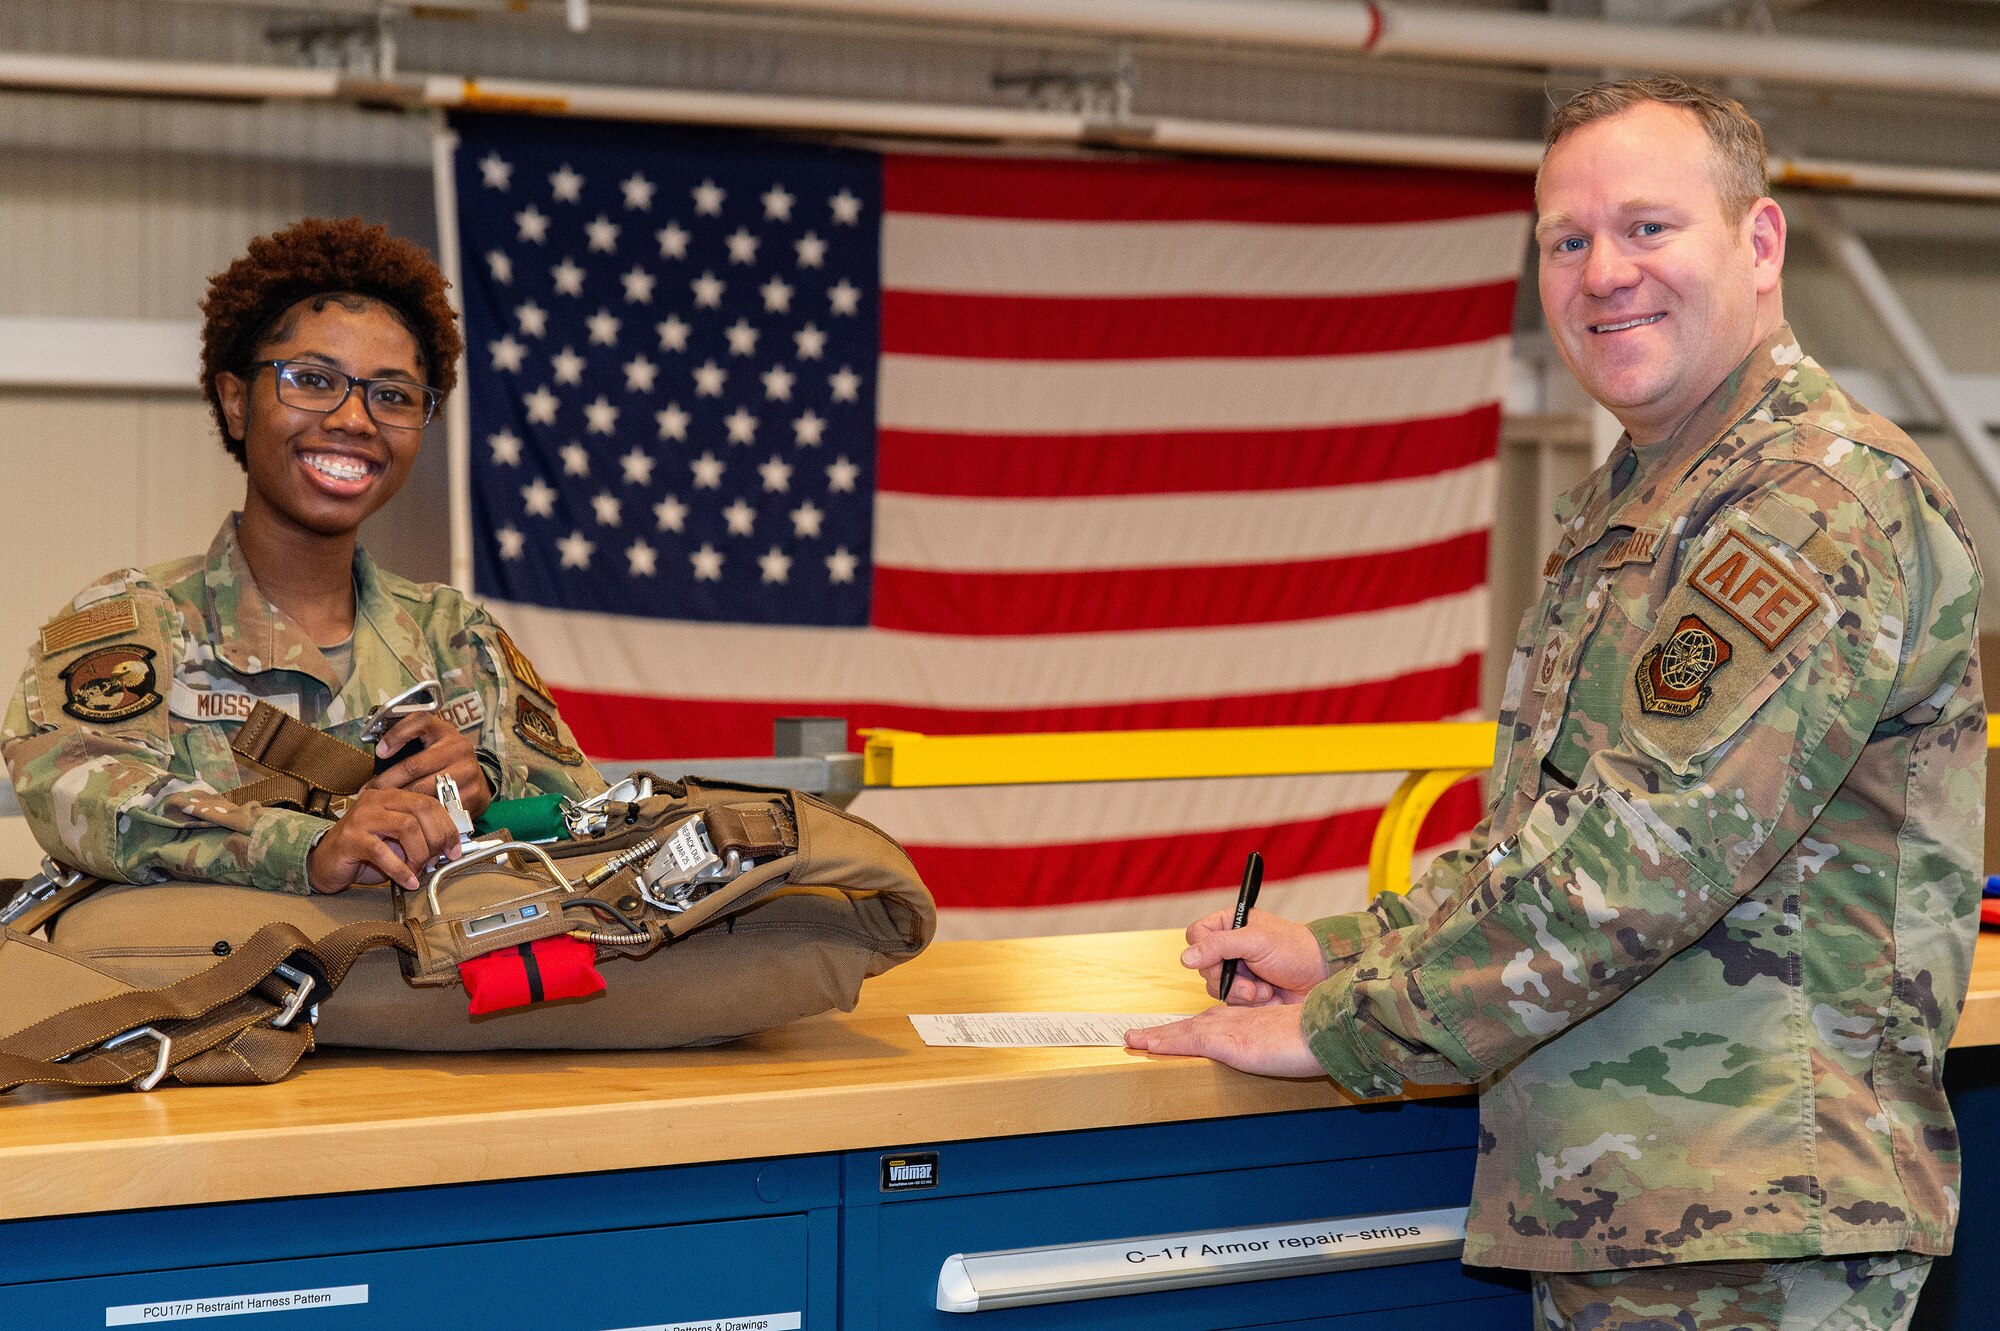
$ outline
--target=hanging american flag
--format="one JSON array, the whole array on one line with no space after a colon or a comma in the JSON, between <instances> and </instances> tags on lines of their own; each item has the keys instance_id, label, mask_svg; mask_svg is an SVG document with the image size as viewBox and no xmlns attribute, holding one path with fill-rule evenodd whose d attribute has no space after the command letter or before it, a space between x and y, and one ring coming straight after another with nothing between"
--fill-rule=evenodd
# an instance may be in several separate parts
<instances>
[{"instance_id":1,"label":"hanging american flag","mask_svg":"<svg viewBox=\"0 0 2000 1331\"><path fill-rule=\"evenodd\" d=\"M538 666L587 752L607 760L767 753L774 717L819 714L936 733L1410 721L1472 716L1477 710L1499 407L1529 197L1520 180L1468 174L1231 163L870 152L723 133L470 115L456 118L455 188L468 334L476 588ZM1266 854L1266 906L1303 917L1360 903L1371 830L1394 777L1299 778L865 793L855 808L906 842L943 908L947 935L1000 935L1175 924L1230 898L1247 849ZM1461 836L1478 814L1469 786L1437 807L1425 844Z\"/></svg>"}]
</instances>

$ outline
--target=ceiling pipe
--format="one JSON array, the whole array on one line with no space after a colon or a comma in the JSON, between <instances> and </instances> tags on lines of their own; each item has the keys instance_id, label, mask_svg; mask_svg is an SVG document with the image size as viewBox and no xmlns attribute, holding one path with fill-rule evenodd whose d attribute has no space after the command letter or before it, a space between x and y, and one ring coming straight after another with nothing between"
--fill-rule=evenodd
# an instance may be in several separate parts
<instances>
[{"instance_id":1,"label":"ceiling pipe","mask_svg":"<svg viewBox=\"0 0 2000 1331\"><path fill-rule=\"evenodd\" d=\"M490 111L839 133L1061 144L1296 160L1340 161L1526 173L1536 169L1542 146L1532 141L1277 126L1175 118L1108 120L1072 113L1010 108L766 95L414 74L386 80L359 78L332 71L0 53L0 88L235 100L282 100ZM1982 201L2000 200L2000 171L1773 157L1770 176L1776 186Z\"/></svg>"},{"instance_id":2,"label":"ceiling pipe","mask_svg":"<svg viewBox=\"0 0 2000 1331\"><path fill-rule=\"evenodd\" d=\"M1303 50L1415 57L1484 65L1671 71L1685 75L1984 98L2000 97L2000 55L1941 48L1765 33L1744 33L1544 15L1394 4L1386 0L702 0L705 9L784 11L1178 42L1233 43Z\"/></svg>"}]
</instances>

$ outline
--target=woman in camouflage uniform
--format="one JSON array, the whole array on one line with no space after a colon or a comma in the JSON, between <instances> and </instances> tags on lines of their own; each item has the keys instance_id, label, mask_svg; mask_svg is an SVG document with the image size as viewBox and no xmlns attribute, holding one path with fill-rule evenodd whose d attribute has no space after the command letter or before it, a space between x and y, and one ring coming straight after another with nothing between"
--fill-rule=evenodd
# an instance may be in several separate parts
<instances>
[{"instance_id":1,"label":"woman in camouflage uniform","mask_svg":"<svg viewBox=\"0 0 2000 1331\"><path fill-rule=\"evenodd\" d=\"M302 893L391 880L416 889L415 865L457 850L457 830L435 795L438 775L449 772L475 815L493 799L542 792L582 795L602 789L530 665L487 614L451 587L413 583L379 569L358 544L358 530L407 480L427 423L453 383L462 343L438 268L421 248L357 221L308 220L264 238L211 282L205 303L201 378L227 449L248 475L243 510L225 521L206 555L112 573L78 594L42 631L0 734L0 746L37 839L60 862L115 881L208 880ZM336 821L227 799L224 793L262 774L239 767L229 741L260 699L353 744L376 707L424 679L443 685L440 710L402 718L375 746L383 757L421 746L367 783Z\"/></svg>"}]
</instances>

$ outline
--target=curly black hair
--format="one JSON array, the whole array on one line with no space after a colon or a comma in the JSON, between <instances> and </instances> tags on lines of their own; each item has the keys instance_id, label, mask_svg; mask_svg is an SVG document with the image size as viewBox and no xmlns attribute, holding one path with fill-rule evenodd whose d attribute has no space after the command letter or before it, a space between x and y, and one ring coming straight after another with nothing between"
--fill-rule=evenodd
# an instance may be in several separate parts
<instances>
[{"instance_id":1,"label":"curly black hair","mask_svg":"<svg viewBox=\"0 0 2000 1331\"><path fill-rule=\"evenodd\" d=\"M314 308L357 296L382 303L409 329L418 346L419 367L429 385L447 394L455 387L457 362L464 345L446 293L449 285L427 250L358 218L330 219L308 218L280 231L252 240L245 254L211 279L201 307L204 317L200 372L203 387L227 449L240 465L246 464L244 442L231 434L216 387L217 375L238 370L255 359L259 350L286 335L290 321L284 317L304 300L324 297Z\"/></svg>"}]
</instances>

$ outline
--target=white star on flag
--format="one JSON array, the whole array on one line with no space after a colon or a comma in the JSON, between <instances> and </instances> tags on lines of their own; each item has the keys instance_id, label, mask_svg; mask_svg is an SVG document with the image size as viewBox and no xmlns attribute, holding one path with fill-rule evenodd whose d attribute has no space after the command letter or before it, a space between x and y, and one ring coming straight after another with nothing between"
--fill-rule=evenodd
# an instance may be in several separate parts
<instances>
[{"instance_id":1,"label":"white star on flag","mask_svg":"<svg viewBox=\"0 0 2000 1331\"><path fill-rule=\"evenodd\" d=\"M520 240L539 244L544 243L551 219L531 204L514 215Z\"/></svg>"},{"instance_id":2,"label":"white star on flag","mask_svg":"<svg viewBox=\"0 0 2000 1331\"><path fill-rule=\"evenodd\" d=\"M593 345L615 345L622 323L606 309L602 309L585 321L590 331L590 340Z\"/></svg>"},{"instance_id":3,"label":"white star on flag","mask_svg":"<svg viewBox=\"0 0 2000 1331\"><path fill-rule=\"evenodd\" d=\"M676 404L670 403L666 408L655 413L660 439L687 440L687 429L692 417Z\"/></svg>"},{"instance_id":4,"label":"white star on flag","mask_svg":"<svg viewBox=\"0 0 2000 1331\"><path fill-rule=\"evenodd\" d=\"M800 538L818 538L821 534L824 513L808 499L797 509L792 510L790 514L794 527L795 535Z\"/></svg>"},{"instance_id":5,"label":"white star on flag","mask_svg":"<svg viewBox=\"0 0 2000 1331\"><path fill-rule=\"evenodd\" d=\"M488 441L492 452L492 460L495 465L519 466L522 450L522 440L512 432L503 430L490 436Z\"/></svg>"},{"instance_id":6,"label":"white star on flag","mask_svg":"<svg viewBox=\"0 0 2000 1331\"><path fill-rule=\"evenodd\" d=\"M535 424L554 424L560 400L544 385L540 385L531 393L523 395L523 403L526 409L528 423Z\"/></svg>"},{"instance_id":7,"label":"white star on flag","mask_svg":"<svg viewBox=\"0 0 2000 1331\"><path fill-rule=\"evenodd\" d=\"M857 401L861 378L849 367L843 366L840 371L829 377L829 384L834 401Z\"/></svg>"},{"instance_id":8,"label":"white star on flag","mask_svg":"<svg viewBox=\"0 0 2000 1331\"><path fill-rule=\"evenodd\" d=\"M528 485L521 488L526 511L530 516L552 517L554 500L557 496L557 491L538 476Z\"/></svg>"},{"instance_id":9,"label":"white star on flag","mask_svg":"<svg viewBox=\"0 0 2000 1331\"><path fill-rule=\"evenodd\" d=\"M621 409L610 403L606 397L600 394L592 403L585 405L584 410L587 419L589 432L610 435L614 433L617 419Z\"/></svg>"},{"instance_id":10,"label":"white star on flag","mask_svg":"<svg viewBox=\"0 0 2000 1331\"><path fill-rule=\"evenodd\" d=\"M728 341L730 354L745 356L753 354L759 337L759 331L746 320L741 318L724 331Z\"/></svg>"},{"instance_id":11,"label":"white star on flag","mask_svg":"<svg viewBox=\"0 0 2000 1331\"><path fill-rule=\"evenodd\" d=\"M678 533L682 531L690 508L675 496L669 495L655 505L653 510L655 514L659 530Z\"/></svg>"},{"instance_id":12,"label":"white star on flag","mask_svg":"<svg viewBox=\"0 0 2000 1331\"><path fill-rule=\"evenodd\" d=\"M778 546L774 546L757 561L762 571L762 582L783 584L787 582L792 560Z\"/></svg>"},{"instance_id":13,"label":"white star on flag","mask_svg":"<svg viewBox=\"0 0 2000 1331\"><path fill-rule=\"evenodd\" d=\"M793 334L799 359L819 359L823 355L827 337L825 332L817 328L814 324L809 323Z\"/></svg>"},{"instance_id":14,"label":"white star on flag","mask_svg":"<svg viewBox=\"0 0 2000 1331\"><path fill-rule=\"evenodd\" d=\"M844 277L837 285L828 291L832 312L836 315L854 315L858 313L861 291Z\"/></svg>"},{"instance_id":15,"label":"white star on flag","mask_svg":"<svg viewBox=\"0 0 2000 1331\"><path fill-rule=\"evenodd\" d=\"M793 468L775 455L758 468L766 491L776 493L788 492Z\"/></svg>"},{"instance_id":16,"label":"white star on flag","mask_svg":"<svg viewBox=\"0 0 2000 1331\"><path fill-rule=\"evenodd\" d=\"M497 151L490 151L479 163L484 186L505 192L510 188L512 165L500 156Z\"/></svg>"},{"instance_id":17,"label":"white star on flag","mask_svg":"<svg viewBox=\"0 0 2000 1331\"><path fill-rule=\"evenodd\" d=\"M563 471L565 475L585 476L589 474L589 452L580 442L571 441L558 450L563 460Z\"/></svg>"},{"instance_id":18,"label":"white star on flag","mask_svg":"<svg viewBox=\"0 0 2000 1331\"><path fill-rule=\"evenodd\" d=\"M754 442L755 433L759 423L757 417L740 404L733 413L725 419L729 442L733 444L750 444Z\"/></svg>"},{"instance_id":19,"label":"white star on flag","mask_svg":"<svg viewBox=\"0 0 2000 1331\"><path fill-rule=\"evenodd\" d=\"M755 260L760 240L746 228L740 227L725 239L731 263L752 264Z\"/></svg>"},{"instance_id":20,"label":"white star on flag","mask_svg":"<svg viewBox=\"0 0 2000 1331\"><path fill-rule=\"evenodd\" d=\"M596 219L586 225L585 229L588 237L588 247L593 252L614 253L621 228L604 214L600 214Z\"/></svg>"},{"instance_id":21,"label":"white star on flag","mask_svg":"<svg viewBox=\"0 0 2000 1331\"><path fill-rule=\"evenodd\" d=\"M520 531L510 525L499 528L496 532L499 544L499 552L501 560L517 560L522 558L526 536Z\"/></svg>"},{"instance_id":22,"label":"white star on flag","mask_svg":"<svg viewBox=\"0 0 2000 1331\"><path fill-rule=\"evenodd\" d=\"M540 337L545 335L548 313L533 301L528 301L517 307L515 313L524 333L533 336Z\"/></svg>"},{"instance_id":23,"label":"white star on flag","mask_svg":"<svg viewBox=\"0 0 2000 1331\"><path fill-rule=\"evenodd\" d=\"M859 562L856 556L847 551L844 547L839 547L833 554L826 557L825 562L829 572L830 581L837 584L850 583L854 581Z\"/></svg>"},{"instance_id":24,"label":"white star on flag","mask_svg":"<svg viewBox=\"0 0 2000 1331\"><path fill-rule=\"evenodd\" d=\"M551 270L556 294L580 296L582 293L585 270L566 256L562 262Z\"/></svg>"},{"instance_id":25,"label":"white star on flag","mask_svg":"<svg viewBox=\"0 0 2000 1331\"><path fill-rule=\"evenodd\" d=\"M719 308L727 285L711 273L705 271L700 277L690 282L690 287L694 295L696 306L708 308Z\"/></svg>"},{"instance_id":26,"label":"white star on flag","mask_svg":"<svg viewBox=\"0 0 2000 1331\"><path fill-rule=\"evenodd\" d=\"M822 443L823 435L827 422L812 411L808 410L792 422L795 433L795 444L804 447L817 447Z\"/></svg>"},{"instance_id":27,"label":"white star on flag","mask_svg":"<svg viewBox=\"0 0 2000 1331\"><path fill-rule=\"evenodd\" d=\"M620 458L624 481L629 484L645 486L650 484L652 472L656 464L654 458L636 445Z\"/></svg>"},{"instance_id":28,"label":"white star on flag","mask_svg":"<svg viewBox=\"0 0 2000 1331\"><path fill-rule=\"evenodd\" d=\"M685 259L689 238L689 233L677 224L669 222L668 226L658 231L656 235L663 258Z\"/></svg>"},{"instance_id":29,"label":"white star on flag","mask_svg":"<svg viewBox=\"0 0 2000 1331\"><path fill-rule=\"evenodd\" d=\"M631 576L654 576L656 572L657 551L639 537L626 551Z\"/></svg>"},{"instance_id":30,"label":"white star on flag","mask_svg":"<svg viewBox=\"0 0 2000 1331\"><path fill-rule=\"evenodd\" d=\"M509 255L504 251L496 249L486 255L491 275L496 282L503 284L512 284L512 261Z\"/></svg>"},{"instance_id":31,"label":"white star on flag","mask_svg":"<svg viewBox=\"0 0 2000 1331\"><path fill-rule=\"evenodd\" d=\"M713 548L711 544L705 542L699 550L690 553L690 560L694 567L694 575L697 580L720 581L724 556Z\"/></svg>"},{"instance_id":32,"label":"white star on flag","mask_svg":"<svg viewBox=\"0 0 2000 1331\"><path fill-rule=\"evenodd\" d=\"M829 199L834 222L843 225L852 225L857 223L860 217L862 201L844 187L840 193Z\"/></svg>"},{"instance_id":33,"label":"white star on flag","mask_svg":"<svg viewBox=\"0 0 2000 1331\"><path fill-rule=\"evenodd\" d=\"M587 539L578 529L556 543L561 553L561 568L587 569L596 548L595 543Z\"/></svg>"},{"instance_id":34,"label":"white star on flag","mask_svg":"<svg viewBox=\"0 0 2000 1331\"><path fill-rule=\"evenodd\" d=\"M722 511L730 534L748 536L752 534L757 513L755 509L739 497L727 508Z\"/></svg>"},{"instance_id":35,"label":"white star on flag","mask_svg":"<svg viewBox=\"0 0 2000 1331\"><path fill-rule=\"evenodd\" d=\"M765 388L767 400L776 401L790 401L795 376L782 365L774 365L761 376Z\"/></svg>"},{"instance_id":36,"label":"white star on flag","mask_svg":"<svg viewBox=\"0 0 2000 1331\"><path fill-rule=\"evenodd\" d=\"M621 276L620 280L624 288L625 299L629 303L651 303L656 277L635 264L633 269Z\"/></svg>"},{"instance_id":37,"label":"white star on flag","mask_svg":"<svg viewBox=\"0 0 2000 1331\"><path fill-rule=\"evenodd\" d=\"M608 491L603 491L592 498L594 514L599 525L614 527L622 525L622 502Z\"/></svg>"},{"instance_id":38,"label":"white star on flag","mask_svg":"<svg viewBox=\"0 0 2000 1331\"><path fill-rule=\"evenodd\" d=\"M837 492L853 492L861 469L843 455L826 468L830 490Z\"/></svg>"},{"instance_id":39,"label":"white star on flag","mask_svg":"<svg viewBox=\"0 0 2000 1331\"><path fill-rule=\"evenodd\" d=\"M656 325L662 351L686 351L691 326L677 316L672 316Z\"/></svg>"},{"instance_id":40,"label":"white star on flag","mask_svg":"<svg viewBox=\"0 0 2000 1331\"><path fill-rule=\"evenodd\" d=\"M773 313L788 313L794 289L777 276L773 277L759 289L762 295L766 312Z\"/></svg>"},{"instance_id":41,"label":"white star on flag","mask_svg":"<svg viewBox=\"0 0 2000 1331\"><path fill-rule=\"evenodd\" d=\"M720 216L726 191L717 185L710 179L705 179L701 185L694 187L691 191L697 213L703 215Z\"/></svg>"},{"instance_id":42,"label":"white star on flag","mask_svg":"<svg viewBox=\"0 0 2000 1331\"><path fill-rule=\"evenodd\" d=\"M646 210L650 209L656 186L642 174L635 172L633 176L620 183L620 187L623 193L625 207L629 210Z\"/></svg>"},{"instance_id":43,"label":"white star on flag","mask_svg":"<svg viewBox=\"0 0 2000 1331\"><path fill-rule=\"evenodd\" d=\"M701 366L696 368L693 372L697 395L717 397L721 396L728 373L711 358Z\"/></svg>"},{"instance_id":44,"label":"white star on flag","mask_svg":"<svg viewBox=\"0 0 2000 1331\"><path fill-rule=\"evenodd\" d=\"M580 384L583 372L587 364L583 357L575 353L571 347L566 346L551 359L555 379L558 383L573 384Z\"/></svg>"},{"instance_id":45,"label":"white star on flag","mask_svg":"<svg viewBox=\"0 0 2000 1331\"><path fill-rule=\"evenodd\" d=\"M510 333L489 344L494 369L517 372L521 369L526 351L525 345L516 340Z\"/></svg>"},{"instance_id":46,"label":"white star on flag","mask_svg":"<svg viewBox=\"0 0 2000 1331\"><path fill-rule=\"evenodd\" d=\"M780 221L789 221L796 197L786 191L781 183L776 183L761 197L764 207L764 215L767 220Z\"/></svg>"},{"instance_id":47,"label":"white star on flag","mask_svg":"<svg viewBox=\"0 0 2000 1331\"><path fill-rule=\"evenodd\" d=\"M718 489L726 464L708 451L689 463L693 476L693 482L696 488Z\"/></svg>"},{"instance_id":48,"label":"white star on flag","mask_svg":"<svg viewBox=\"0 0 2000 1331\"><path fill-rule=\"evenodd\" d=\"M553 198L558 201L575 202L580 200L584 178L566 163L549 177Z\"/></svg>"},{"instance_id":49,"label":"white star on flag","mask_svg":"<svg viewBox=\"0 0 2000 1331\"><path fill-rule=\"evenodd\" d=\"M642 356L638 356L621 366L626 377L626 389L631 392L651 392L659 366Z\"/></svg>"},{"instance_id":50,"label":"white star on flag","mask_svg":"<svg viewBox=\"0 0 2000 1331\"><path fill-rule=\"evenodd\" d=\"M812 232L808 232L795 243L798 267L807 268L819 268L823 266L827 243Z\"/></svg>"}]
</instances>

